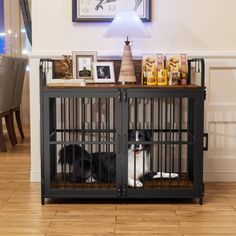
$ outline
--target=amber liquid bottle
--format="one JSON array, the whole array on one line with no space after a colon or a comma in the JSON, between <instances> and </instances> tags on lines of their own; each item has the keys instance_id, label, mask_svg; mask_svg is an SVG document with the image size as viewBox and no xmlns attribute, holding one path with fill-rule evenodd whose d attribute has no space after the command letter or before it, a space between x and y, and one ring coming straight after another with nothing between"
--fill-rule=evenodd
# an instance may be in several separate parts
<instances>
[{"instance_id":1,"label":"amber liquid bottle","mask_svg":"<svg viewBox=\"0 0 236 236\"><path fill-rule=\"evenodd\" d=\"M143 73L142 79L142 83L143 85L147 85L147 74L148 74L145 70Z\"/></svg>"}]
</instances>

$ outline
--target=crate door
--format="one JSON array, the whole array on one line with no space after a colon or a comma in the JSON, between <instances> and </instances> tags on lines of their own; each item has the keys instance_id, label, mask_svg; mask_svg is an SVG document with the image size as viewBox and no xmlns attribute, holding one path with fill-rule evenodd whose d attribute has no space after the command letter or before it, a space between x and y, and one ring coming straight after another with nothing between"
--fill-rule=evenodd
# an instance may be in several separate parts
<instances>
[{"instance_id":1,"label":"crate door","mask_svg":"<svg viewBox=\"0 0 236 236\"><path fill-rule=\"evenodd\" d=\"M137 96L135 92L128 94L127 109L127 127L123 128L127 131L127 143L124 152L128 154L125 156L127 165L125 172L125 179L126 189L127 197L137 197L141 196L146 197L193 197L198 191L196 184L196 179L200 179L200 173L195 167L201 158L196 156L197 139L195 131L197 122L202 118L199 112L198 121L196 119L196 112L197 106L195 98L189 98L190 94L179 93L174 95L174 92L168 93L168 91L162 92L147 91L146 93L142 92L136 92Z\"/></svg>"},{"instance_id":2,"label":"crate door","mask_svg":"<svg viewBox=\"0 0 236 236\"><path fill-rule=\"evenodd\" d=\"M74 94L61 94L50 96L50 92L44 99L45 108L44 115L44 163L46 190L45 195L51 196L72 197L97 197L102 196L117 197L117 187L120 181L116 170L119 166L117 150L119 123L120 119L117 117L120 113L117 106L117 93L98 93L86 91L82 95Z\"/></svg>"}]
</instances>

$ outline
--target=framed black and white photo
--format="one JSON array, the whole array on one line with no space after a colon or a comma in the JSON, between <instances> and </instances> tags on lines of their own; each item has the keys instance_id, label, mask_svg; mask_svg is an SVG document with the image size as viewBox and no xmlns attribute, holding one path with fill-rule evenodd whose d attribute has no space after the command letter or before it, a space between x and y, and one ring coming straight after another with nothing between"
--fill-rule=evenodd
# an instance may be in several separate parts
<instances>
[{"instance_id":1,"label":"framed black and white photo","mask_svg":"<svg viewBox=\"0 0 236 236\"><path fill-rule=\"evenodd\" d=\"M93 63L94 81L96 83L115 83L115 79L114 70L113 62L97 62Z\"/></svg>"},{"instance_id":2,"label":"framed black and white photo","mask_svg":"<svg viewBox=\"0 0 236 236\"><path fill-rule=\"evenodd\" d=\"M72 18L73 22L90 21L112 21L118 12L123 9L134 9L137 13L142 21L145 22L150 22L151 20L151 0L72 0Z\"/></svg>"},{"instance_id":3,"label":"framed black and white photo","mask_svg":"<svg viewBox=\"0 0 236 236\"><path fill-rule=\"evenodd\" d=\"M97 61L97 53L93 51L74 51L72 52L73 64L73 78L78 79L82 79L86 81L87 82L92 82L93 80L93 68L92 64Z\"/></svg>"}]
</instances>

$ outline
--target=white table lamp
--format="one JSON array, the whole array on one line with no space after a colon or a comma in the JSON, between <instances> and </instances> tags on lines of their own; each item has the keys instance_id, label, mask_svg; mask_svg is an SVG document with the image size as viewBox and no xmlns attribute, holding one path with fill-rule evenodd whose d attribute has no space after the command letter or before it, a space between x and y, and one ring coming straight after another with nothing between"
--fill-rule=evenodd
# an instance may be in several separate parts
<instances>
[{"instance_id":1,"label":"white table lamp","mask_svg":"<svg viewBox=\"0 0 236 236\"><path fill-rule=\"evenodd\" d=\"M123 54L121 65L121 67L118 81L123 83L124 84L127 82L136 82L136 78L135 74L133 61L132 59L132 55L129 38L146 38L151 37L149 33L144 26L144 25L134 10L125 10L120 12L119 12L112 22L107 31L105 32L104 37L111 38L126 38Z\"/></svg>"}]
</instances>

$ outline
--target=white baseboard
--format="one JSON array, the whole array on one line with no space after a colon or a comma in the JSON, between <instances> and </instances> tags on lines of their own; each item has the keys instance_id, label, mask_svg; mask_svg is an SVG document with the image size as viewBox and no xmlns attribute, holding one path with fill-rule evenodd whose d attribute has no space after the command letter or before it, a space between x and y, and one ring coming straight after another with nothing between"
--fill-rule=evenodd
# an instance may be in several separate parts
<instances>
[{"instance_id":1,"label":"white baseboard","mask_svg":"<svg viewBox=\"0 0 236 236\"><path fill-rule=\"evenodd\" d=\"M30 174L30 182L41 182L41 173L37 171L31 171Z\"/></svg>"},{"instance_id":2,"label":"white baseboard","mask_svg":"<svg viewBox=\"0 0 236 236\"><path fill-rule=\"evenodd\" d=\"M216 171L212 172L210 171L206 171L208 172L204 172L204 182L236 182L236 171Z\"/></svg>"}]
</instances>

